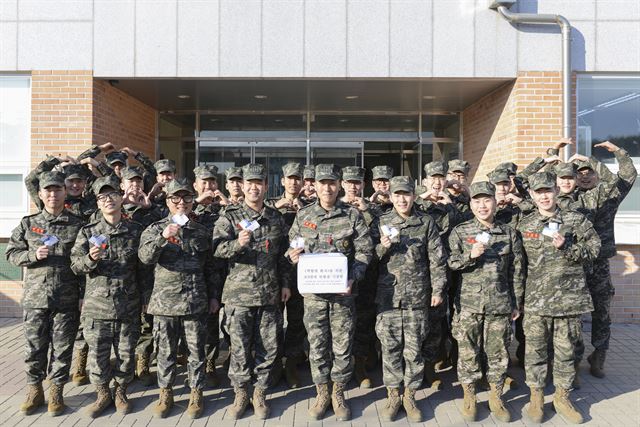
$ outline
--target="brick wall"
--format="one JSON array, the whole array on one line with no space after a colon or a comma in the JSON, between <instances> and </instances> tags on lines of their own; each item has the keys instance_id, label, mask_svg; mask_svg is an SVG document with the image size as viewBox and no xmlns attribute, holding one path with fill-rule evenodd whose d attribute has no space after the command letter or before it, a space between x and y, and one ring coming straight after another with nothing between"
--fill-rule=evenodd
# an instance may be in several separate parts
<instances>
[{"instance_id":1,"label":"brick wall","mask_svg":"<svg viewBox=\"0 0 640 427\"><path fill-rule=\"evenodd\" d=\"M119 146L127 145L134 150L142 152L155 159L155 147L156 113L154 109L101 80L94 80L91 71L32 71L31 163L34 167L49 154L55 155L62 154L78 155L93 144L101 144L109 141ZM22 282L8 281L0 281L0 317L19 317L21 313Z\"/></svg>"},{"instance_id":2,"label":"brick wall","mask_svg":"<svg viewBox=\"0 0 640 427\"><path fill-rule=\"evenodd\" d=\"M640 323L640 246L636 245L618 245L618 250L617 255L610 260L610 266L612 279L615 289L615 295L613 299L611 310L612 322L633 323Z\"/></svg>"}]
</instances>

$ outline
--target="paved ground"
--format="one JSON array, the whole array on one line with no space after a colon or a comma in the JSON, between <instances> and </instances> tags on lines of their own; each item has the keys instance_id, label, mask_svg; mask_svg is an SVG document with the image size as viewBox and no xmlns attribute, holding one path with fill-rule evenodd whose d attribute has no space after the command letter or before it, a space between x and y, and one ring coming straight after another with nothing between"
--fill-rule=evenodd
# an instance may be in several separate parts
<instances>
[{"instance_id":1,"label":"paved ground","mask_svg":"<svg viewBox=\"0 0 640 427\"><path fill-rule=\"evenodd\" d=\"M95 398L92 385L77 387L70 384L65 387L65 402L70 408L62 417L50 418L44 409L29 417L19 414L18 407L24 397L25 379L22 360L23 345L22 328L19 319L0 319L0 426L61 425L66 427L87 425L102 426L118 425L131 426L256 426L329 426L334 425L381 426L377 411L382 407L385 391L381 384L379 372L374 375L376 388L368 390L350 389L348 395L354 416L351 423L338 422L331 412L322 422L308 422L306 412L314 393L309 374L302 367L300 372L304 380L303 388L288 391L282 384L270 395L273 416L265 422L255 420L250 409L243 419L237 422L226 419L226 407L232 402L233 394L226 379L222 388L205 392L206 407L204 417L193 421L182 415L188 403L189 391L182 386L185 375L183 371L179 376L176 390L176 406L168 419L160 420L151 418L151 409L157 396L157 387L143 388L138 382L132 386L130 395L135 406L133 413L123 417L117 415L113 409L108 410L104 416L96 420L89 419L82 411ZM589 375L587 362L582 363L580 371L583 387L574 393L574 397L587 422L586 426L640 426L640 325L614 325L612 345L606 364L608 376L604 379L597 379ZM443 372L445 387L441 390L421 389L418 395L420 405L426 417L425 426L466 426L458 411L462 401L462 391L452 372ZM506 392L505 397L516 418L510 425L529 425L521 416L521 409L528 400L528 389L522 385L519 389ZM489 414L486 392L479 393L479 422L470 425L492 425L501 424ZM567 424L552 410L550 402L553 386L546 388L545 425L562 425ZM513 368L510 373L523 385L524 373L521 369ZM408 425L403 412L392 425ZM588 343L588 330L584 337Z\"/></svg>"}]
</instances>

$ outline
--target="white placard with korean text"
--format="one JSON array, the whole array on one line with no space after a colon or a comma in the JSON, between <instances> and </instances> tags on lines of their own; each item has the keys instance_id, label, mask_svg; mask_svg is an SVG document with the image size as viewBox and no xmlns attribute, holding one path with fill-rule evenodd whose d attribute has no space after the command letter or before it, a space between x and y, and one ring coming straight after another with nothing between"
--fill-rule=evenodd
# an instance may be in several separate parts
<instances>
[{"instance_id":1,"label":"white placard with korean text","mask_svg":"<svg viewBox=\"0 0 640 427\"><path fill-rule=\"evenodd\" d=\"M348 286L348 261L346 256L340 253L327 253L323 254L301 254L299 260L297 271L298 289L301 294L310 293L314 294L331 293L346 293Z\"/></svg>"}]
</instances>

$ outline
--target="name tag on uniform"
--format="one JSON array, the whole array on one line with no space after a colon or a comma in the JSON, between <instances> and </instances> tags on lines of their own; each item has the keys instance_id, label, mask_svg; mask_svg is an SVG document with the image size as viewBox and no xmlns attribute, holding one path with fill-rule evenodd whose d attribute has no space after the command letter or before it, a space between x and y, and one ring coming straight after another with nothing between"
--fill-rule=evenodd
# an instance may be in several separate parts
<instances>
[{"instance_id":1,"label":"name tag on uniform","mask_svg":"<svg viewBox=\"0 0 640 427\"><path fill-rule=\"evenodd\" d=\"M551 222L545 227L544 228L542 234L549 237L553 238L555 234L559 231L559 224L555 222Z\"/></svg>"},{"instance_id":2,"label":"name tag on uniform","mask_svg":"<svg viewBox=\"0 0 640 427\"><path fill-rule=\"evenodd\" d=\"M48 247L49 247L53 246L60 241L59 240L55 235L45 235L40 239L43 243L45 245Z\"/></svg>"},{"instance_id":3,"label":"name tag on uniform","mask_svg":"<svg viewBox=\"0 0 640 427\"><path fill-rule=\"evenodd\" d=\"M239 222L239 225L243 230L254 231L261 227L260 226L258 222L255 220L251 221L246 219L243 219L243 220Z\"/></svg>"},{"instance_id":4,"label":"name tag on uniform","mask_svg":"<svg viewBox=\"0 0 640 427\"><path fill-rule=\"evenodd\" d=\"M183 214L177 214L172 216L172 222L173 222L181 226L183 226L189 221L189 217L187 215Z\"/></svg>"},{"instance_id":5,"label":"name tag on uniform","mask_svg":"<svg viewBox=\"0 0 640 427\"><path fill-rule=\"evenodd\" d=\"M106 246L107 237L103 235L99 235L97 236L92 236L89 240L90 243L97 247L102 247Z\"/></svg>"},{"instance_id":6,"label":"name tag on uniform","mask_svg":"<svg viewBox=\"0 0 640 427\"><path fill-rule=\"evenodd\" d=\"M300 256L297 271L297 278L298 288L300 293L324 294L338 294L345 293L348 288L348 261L346 256L341 253L326 253L322 254L304 254Z\"/></svg>"},{"instance_id":7,"label":"name tag on uniform","mask_svg":"<svg viewBox=\"0 0 640 427\"><path fill-rule=\"evenodd\" d=\"M290 242L290 247L294 249L304 249L304 246L305 242L303 237L299 236L295 238Z\"/></svg>"},{"instance_id":8,"label":"name tag on uniform","mask_svg":"<svg viewBox=\"0 0 640 427\"><path fill-rule=\"evenodd\" d=\"M381 225L381 230L385 236L388 236L389 238L393 238L397 236L399 233L398 229L394 227L390 227L386 225Z\"/></svg>"},{"instance_id":9,"label":"name tag on uniform","mask_svg":"<svg viewBox=\"0 0 640 427\"><path fill-rule=\"evenodd\" d=\"M486 232L482 232L482 233L477 234L475 238L476 241L486 245L489 241L491 237L491 235L490 234Z\"/></svg>"}]
</instances>

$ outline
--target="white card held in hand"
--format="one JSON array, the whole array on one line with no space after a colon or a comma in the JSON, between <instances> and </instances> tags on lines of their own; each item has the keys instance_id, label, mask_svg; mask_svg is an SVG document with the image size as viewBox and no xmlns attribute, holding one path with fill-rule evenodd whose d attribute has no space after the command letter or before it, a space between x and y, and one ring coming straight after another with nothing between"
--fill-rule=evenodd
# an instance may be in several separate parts
<instances>
[{"instance_id":1,"label":"white card held in hand","mask_svg":"<svg viewBox=\"0 0 640 427\"><path fill-rule=\"evenodd\" d=\"M239 224L240 226L243 230L254 231L260 227L259 223L255 220L251 221L246 219L243 219Z\"/></svg>"},{"instance_id":2,"label":"white card held in hand","mask_svg":"<svg viewBox=\"0 0 640 427\"><path fill-rule=\"evenodd\" d=\"M54 246L59 240L56 236L52 235L45 235L40 239L43 243L45 245L48 247Z\"/></svg>"},{"instance_id":3,"label":"white card held in hand","mask_svg":"<svg viewBox=\"0 0 640 427\"><path fill-rule=\"evenodd\" d=\"M172 222L173 222L181 226L184 226L189 220L188 216L184 214L177 214L172 216Z\"/></svg>"},{"instance_id":4,"label":"white card held in hand","mask_svg":"<svg viewBox=\"0 0 640 427\"><path fill-rule=\"evenodd\" d=\"M92 236L89 240L90 243L97 247L101 247L106 243L107 239L107 237L103 235L100 235L96 236Z\"/></svg>"},{"instance_id":5,"label":"white card held in hand","mask_svg":"<svg viewBox=\"0 0 640 427\"><path fill-rule=\"evenodd\" d=\"M381 228L382 231L384 235L390 237L388 238L393 238L397 236L399 233L399 231L394 227L390 227L386 225L382 225Z\"/></svg>"},{"instance_id":6,"label":"white card held in hand","mask_svg":"<svg viewBox=\"0 0 640 427\"><path fill-rule=\"evenodd\" d=\"M290 247L294 249L304 249L304 246L305 242L303 237L299 236L295 238L290 242Z\"/></svg>"},{"instance_id":7,"label":"white card held in hand","mask_svg":"<svg viewBox=\"0 0 640 427\"><path fill-rule=\"evenodd\" d=\"M482 233L477 234L475 238L476 241L486 245L489 241L491 236L490 234L486 232L482 232Z\"/></svg>"}]
</instances>

